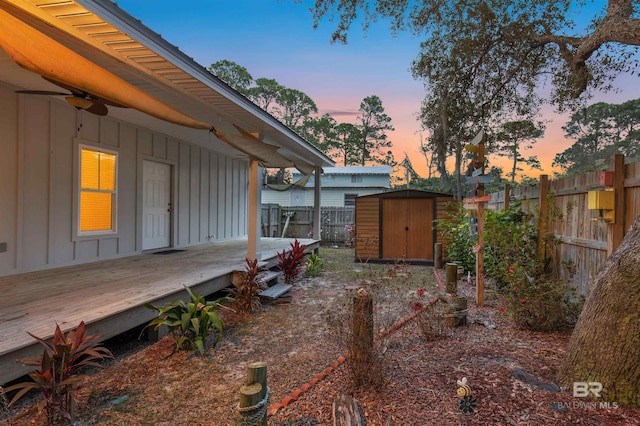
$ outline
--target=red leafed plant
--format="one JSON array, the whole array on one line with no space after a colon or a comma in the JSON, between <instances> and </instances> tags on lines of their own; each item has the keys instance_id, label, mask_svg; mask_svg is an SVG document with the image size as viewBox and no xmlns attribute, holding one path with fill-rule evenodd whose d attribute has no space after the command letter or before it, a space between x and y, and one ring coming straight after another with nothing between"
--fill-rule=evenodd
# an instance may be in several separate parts
<instances>
[{"instance_id":1,"label":"red leafed plant","mask_svg":"<svg viewBox=\"0 0 640 426\"><path fill-rule=\"evenodd\" d=\"M245 270L240 273L241 279L237 286L233 286L227 290L233 299L232 305L242 313L248 314L254 312L261 304L259 295L261 290L262 282L260 275L262 271L257 259L245 258L246 263Z\"/></svg>"},{"instance_id":2,"label":"red leafed plant","mask_svg":"<svg viewBox=\"0 0 640 426\"><path fill-rule=\"evenodd\" d=\"M283 273L285 282L291 284L300 273L301 267L304 261L306 245L301 245L296 238L292 244L291 242L291 249L288 253L285 249L282 253L277 253L279 260L279 265Z\"/></svg>"},{"instance_id":3,"label":"red leafed plant","mask_svg":"<svg viewBox=\"0 0 640 426\"><path fill-rule=\"evenodd\" d=\"M25 365L39 367L28 374L34 382L23 382L6 388L2 391L6 393L18 390L9 405L14 404L31 389L39 389L44 399L37 405L38 411L45 410L48 425L53 425L64 419L71 421L73 416L73 406L75 402L75 391L77 384L85 379L86 375L79 374L82 367L102 367L97 361L113 357L112 353L106 348L98 345L98 336L92 335L87 335L84 322L80 322L76 330L70 331L65 335L57 324L52 342L50 343L28 332L35 339L44 347L43 356L23 359L19 360Z\"/></svg>"}]
</instances>

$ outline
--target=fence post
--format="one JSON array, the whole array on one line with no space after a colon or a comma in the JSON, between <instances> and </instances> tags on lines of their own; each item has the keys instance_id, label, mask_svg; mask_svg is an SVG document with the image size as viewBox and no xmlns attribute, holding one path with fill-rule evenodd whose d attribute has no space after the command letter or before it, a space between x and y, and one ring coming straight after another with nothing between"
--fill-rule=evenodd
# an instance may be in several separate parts
<instances>
[{"instance_id":1,"label":"fence post","mask_svg":"<svg viewBox=\"0 0 640 426\"><path fill-rule=\"evenodd\" d=\"M504 194L504 204L503 208L505 211L509 209L510 201L510 184L506 183L505 185Z\"/></svg>"},{"instance_id":2,"label":"fence post","mask_svg":"<svg viewBox=\"0 0 640 426\"><path fill-rule=\"evenodd\" d=\"M626 205L624 181L625 179L625 170L624 155L620 154L611 155L610 166L614 174L613 190L615 195L614 208L614 222L608 225L607 240L607 257L611 255L621 243L624 235L625 222L625 209Z\"/></svg>"},{"instance_id":3,"label":"fence post","mask_svg":"<svg viewBox=\"0 0 640 426\"><path fill-rule=\"evenodd\" d=\"M538 228L537 250L539 258L543 260L545 256L546 245L544 241L544 237L547 232L548 222L547 224L548 202L548 175L544 174L540 176L539 185L539 205Z\"/></svg>"}]
</instances>

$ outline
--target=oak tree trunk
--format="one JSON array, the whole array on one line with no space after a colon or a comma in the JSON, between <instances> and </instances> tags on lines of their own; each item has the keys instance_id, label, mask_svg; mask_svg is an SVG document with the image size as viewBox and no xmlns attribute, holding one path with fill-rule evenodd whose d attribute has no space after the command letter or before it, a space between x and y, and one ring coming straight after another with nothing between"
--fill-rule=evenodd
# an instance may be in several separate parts
<instances>
[{"instance_id":1,"label":"oak tree trunk","mask_svg":"<svg viewBox=\"0 0 640 426\"><path fill-rule=\"evenodd\" d=\"M640 217L638 217L619 247L610 257L597 275L567 348L567 357L560 369L558 379L561 385L574 389L574 382L598 382L602 384L600 395L603 401L613 402L640 407Z\"/></svg>"}]
</instances>

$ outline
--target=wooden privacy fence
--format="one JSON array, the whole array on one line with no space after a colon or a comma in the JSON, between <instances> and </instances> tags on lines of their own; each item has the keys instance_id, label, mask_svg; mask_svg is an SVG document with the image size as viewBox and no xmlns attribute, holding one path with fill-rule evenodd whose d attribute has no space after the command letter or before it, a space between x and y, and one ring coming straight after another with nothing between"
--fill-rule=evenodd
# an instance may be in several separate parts
<instances>
[{"instance_id":1,"label":"wooden privacy fence","mask_svg":"<svg viewBox=\"0 0 640 426\"><path fill-rule=\"evenodd\" d=\"M501 210L516 201L520 202L523 210L538 215L539 226L548 226L560 241L555 266L570 283L585 296L589 293L590 285L610 254L618 247L624 236L640 213L640 162L624 165L624 155L613 155L608 172L593 172L556 180L548 180L547 175L542 175L538 184L510 189L491 194L491 199L488 203L488 208L495 211ZM603 219L604 211L588 209L589 191L613 189L615 207L612 224ZM556 207L562 215L561 219L549 224L541 224L541 217L546 216L545 212ZM562 267L563 264L570 264L571 268Z\"/></svg>"},{"instance_id":2,"label":"wooden privacy fence","mask_svg":"<svg viewBox=\"0 0 640 426\"><path fill-rule=\"evenodd\" d=\"M281 237L284 229L285 237L293 237L308 238L312 237L313 221L313 207L302 206L298 207L286 207L275 204L262 204L262 236ZM324 243L337 244L345 244L351 237L344 226L354 227L354 207L321 207L321 238ZM287 226L286 222L287 214L291 215Z\"/></svg>"}]
</instances>

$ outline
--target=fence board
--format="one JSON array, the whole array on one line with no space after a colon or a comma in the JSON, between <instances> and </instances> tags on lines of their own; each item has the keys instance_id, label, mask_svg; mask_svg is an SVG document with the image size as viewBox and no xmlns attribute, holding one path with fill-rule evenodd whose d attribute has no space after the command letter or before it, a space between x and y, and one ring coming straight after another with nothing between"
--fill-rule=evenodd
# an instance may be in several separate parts
<instances>
[{"instance_id":1,"label":"fence board","mask_svg":"<svg viewBox=\"0 0 640 426\"><path fill-rule=\"evenodd\" d=\"M598 218L599 212L595 210L588 210L588 191L596 189L604 189L599 180L600 172L591 172L583 174L548 182L548 192L553 195L555 205L562 214L562 218L549 225L561 242L556 253L557 261L556 267L563 277L567 278L578 291L586 296L598 271L607 259L608 237L610 225ZM624 165L624 229L626 233L640 213L640 162ZM510 189L510 204L519 200L522 204L522 210L536 214L539 203L539 185L519 187ZM499 212L504 207L504 191L491 194L487 208ZM573 274L562 265L570 260L574 266Z\"/></svg>"},{"instance_id":2,"label":"fence board","mask_svg":"<svg viewBox=\"0 0 640 426\"><path fill-rule=\"evenodd\" d=\"M286 221L286 213L291 212L293 213L286 231L285 237L309 238L312 234L313 228L313 207L306 206L294 207L281 207L276 204L262 204L262 236L280 237ZM321 207L321 238L323 242L333 244L343 244L350 238L345 228L346 225L353 227L355 222L353 207Z\"/></svg>"}]
</instances>

